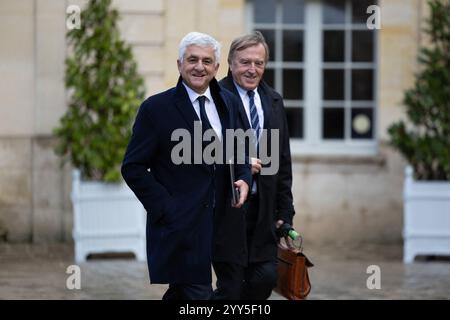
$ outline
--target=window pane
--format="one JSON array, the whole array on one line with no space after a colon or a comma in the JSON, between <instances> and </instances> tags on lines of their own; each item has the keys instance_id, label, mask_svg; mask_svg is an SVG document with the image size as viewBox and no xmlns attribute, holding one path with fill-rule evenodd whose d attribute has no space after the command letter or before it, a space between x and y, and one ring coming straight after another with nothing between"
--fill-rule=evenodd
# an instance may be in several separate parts
<instances>
[{"instance_id":1,"label":"window pane","mask_svg":"<svg viewBox=\"0 0 450 320\"><path fill-rule=\"evenodd\" d=\"M326 69L323 72L323 100L344 100L344 70Z\"/></svg>"},{"instance_id":2,"label":"window pane","mask_svg":"<svg viewBox=\"0 0 450 320\"><path fill-rule=\"evenodd\" d=\"M303 138L304 136L303 127L304 129L303 122L303 108L286 108L286 113L288 125L289 132L289 136L292 138Z\"/></svg>"},{"instance_id":3,"label":"window pane","mask_svg":"<svg viewBox=\"0 0 450 320\"><path fill-rule=\"evenodd\" d=\"M352 31L352 60L356 62L373 62L374 40L374 32L370 31Z\"/></svg>"},{"instance_id":4,"label":"window pane","mask_svg":"<svg viewBox=\"0 0 450 320\"><path fill-rule=\"evenodd\" d=\"M303 24L304 22L304 1L302 0L284 0L283 3L283 23L288 23Z\"/></svg>"},{"instance_id":5,"label":"window pane","mask_svg":"<svg viewBox=\"0 0 450 320\"><path fill-rule=\"evenodd\" d=\"M367 8L371 5L376 5L378 1L374 0L355 0L357 1L352 1L352 23L364 23L364 25L371 14L367 14Z\"/></svg>"},{"instance_id":6,"label":"window pane","mask_svg":"<svg viewBox=\"0 0 450 320\"><path fill-rule=\"evenodd\" d=\"M268 45L269 49L269 61L274 61L275 55L275 31L273 30L257 30L260 31L262 33Z\"/></svg>"},{"instance_id":7,"label":"window pane","mask_svg":"<svg viewBox=\"0 0 450 320\"><path fill-rule=\"evenodd\" d=\"M352 100L373 100L373 70L358 70L354 69L352 72Z\"/></svg>"},{"instance_id":8,"label":"window pane","mask_svg":"<svg viewBox=\"0 0 450 320\"><path fill-rule=\"evenodd\" d=\"M322 126L323 139L344 139L344 126L345 112L344 108L324 108L323 111L323 122L322 120L323 128Z\"/></svg>"},{"instance_id":9,"label":"window pane","mask_svg":"<svg viewBox=\"0 0 450 320\"><path fill-rule=\"evenodd\" d=\"M283 69L283 99L299 100L303 100L303 70L299 69Z\"/></svg>"},{"instance_id":10,"label":"window pane","mask_svg":"<svg viewBox=\"0 0 450 320\"><path fill-rule=\"evenodd\" d=\"M345 35L344 31L324 31L323 42L323 58L325 62L341 62L345 60L344 43Z\"/></svg>"},{"instance_id":11,"label":"window pane","mask_svg":"<svg viewBox=\"0 0 450 320\"><path fill-rule=\"evenodd\" d=\"M345 0L326 0L324 1L323 2L323 23L326 24L341 24L345 23Z\"/></svg>"},{"instance_id":12,"label":"window pane","mask_svg":"<svg viewBox=\"0 0 450 320\"><path fill-rule=\"evenodd\" d=\"M303 61L303 31L295 30L283 30L283 61L294 61L299 62Z\"/></svg>"},{"instance_id":13,"label":"window pane","mask_svg":"<svg viewBox=\"0 0 450 320\"><path fill-rule=\"evenodd\" d=\"M353 108L351 114L351 135L352 139L369 139L373 138L373 108Z\"/></svg>"},{"instance_id":14,"label":"window pane","mask_svg":"<svg viewBox=\"0 0 450 320\"><path fill-rule=\"evenodd\" d=\"M259 0L253 2L254 14L254 21L257 23L274 23L275 21L275 14L276 0Z\"/></svg>"},{"instance_id":15,"label":"window pane","mask_svg":"<svg viewBox=\"0 0 450 320\"><path fill-rule=\"evenodd\" d=\"M274 77L274 70L272 69L265 69L264 73L263 78L266 83L273 88L275 88Z\"/></svg>"}]
</instances>

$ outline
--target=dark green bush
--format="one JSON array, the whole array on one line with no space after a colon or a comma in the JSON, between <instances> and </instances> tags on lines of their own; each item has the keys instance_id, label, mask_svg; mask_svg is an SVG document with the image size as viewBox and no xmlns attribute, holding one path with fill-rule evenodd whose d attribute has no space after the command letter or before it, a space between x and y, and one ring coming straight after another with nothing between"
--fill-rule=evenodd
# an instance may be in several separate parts
<instances>
[{"instance_id":1,"label":"dark green bush","mask_svg":"<svg viewBox=\"0 0 450 320\"><path fill-rule=\"evenodd\" d=\"M131 132L131 126L137 110L145 95L144 81L137 71L137 66L132 53L131 47L121 40L117 23L119 16L117 11L111 8L111 0L91 0L81 14L81 29L75 29L68 31L66 36L71 54L66 60L65 84L69 94L68 110L61 119L59 127L54 132L58 139L58 144L55 150L65 161L69 160L75 168L80 169L83 178L108 182L120 181L120 166Z\"/></svg>"},{"instance_id":2,"label":"dark green bush","mask_svg":"<svg viewBox=\"0 0 450 320\"><path fill-rule=\"evenodd\" d=\"M388 130L390 137L390 142L392 146L399 150L414 169L415 178L419 180L450 180L450 0L433 0L429 2L431 16L427 21L427 26L425 32L430 36L431 45L421 49L419 55L419 63L422 69L416 76L414 87L405 92L404 101L409 122L400 121L390 126Z\"/></svg>"}]
</instances>

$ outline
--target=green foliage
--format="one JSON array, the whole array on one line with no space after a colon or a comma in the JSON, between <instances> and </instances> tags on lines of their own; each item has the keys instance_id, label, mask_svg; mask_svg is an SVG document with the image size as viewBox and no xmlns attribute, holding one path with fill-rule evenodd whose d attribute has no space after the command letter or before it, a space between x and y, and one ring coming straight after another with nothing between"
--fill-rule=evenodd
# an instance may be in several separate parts
<instances>
[{"instance_id":1,"label":"green foliage","mask_svg":"<svg viewBox=\"0 0 450 320\"><path fill-rule=\"evenodd\" d=\"M415 178L421 180L450 180L450 0L429 0L431 17L427 21L427 27L425 31L431 38L431 46L420 49L419 60L422 69L416 76L414 87L406 91L404 97L408 119L408 123L401 121L390 126L388 130L391 138L390 142L392 146L399 150L412 166L414 170Z\"/></svg>"},{"instance_id":2,"label":"green foliage","mask_svg":"<svg viewBox=\"0 0 450 320\"><path fill-rule=\"evenodd\" d=\"M120 180L120 165L130 137L132 122L139 106L145 95L143 78L137 73L137 66L132 53L131 47L121 40L117 24L119 16L117 11L111 8L111 0L91 0L87 6L81 13L81 29L75 29L68 31L66 37L72 53L66 60L65 84L70 95L68 109L65 115L61 118L59 127L54 132L59 139L55 152L62 157L64 161L69 160L73 166L81 170L83 178L112 182Z\"/></svg>"}]
</instances>

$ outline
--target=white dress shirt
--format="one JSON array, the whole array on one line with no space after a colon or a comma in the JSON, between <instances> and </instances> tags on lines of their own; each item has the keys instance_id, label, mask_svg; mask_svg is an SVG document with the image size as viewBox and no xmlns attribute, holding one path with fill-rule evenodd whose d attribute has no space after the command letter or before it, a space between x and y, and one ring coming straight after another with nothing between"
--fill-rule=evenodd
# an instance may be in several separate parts
<instances>
[{"instance_id":1,"label":"white dress shirt","mask_svg":"<svg viewBox=\"0 0 450 320\"><path fill-rule=\"evenodd\" d=\"M241 87L234 81L233 81L236 87L244 106L249 123L251 128L252 126L250 112L250 98L248 95L246 90ZM256 88L252 91L255 93L254 97L254 101L258 115L259 120L260 132L258 139L259 140L261 136L264 124L264 115L261 101L260 96ZM251 188L251 193L256 195L257 189L257 185L254 179Z\"/></svg>"},{"instance_id":2,"label":"white dress shirt","mask_svg":"<svg viewBox=\"0 0 450 320\"><path fill-rule=\"evenodd\" d=\"M256 87L256 89L252 91L255 93L254 97L254 101L258 115L260 128L260 133L258 139L258 141L261 136L263 127L264 127L264 114L260 97L260 96ZM234 83L240 96L241 100L243 103L250 126L251 127L252 126L251 122L250 109L249 101L250 99L248 95L246 90L241 87L235 82Z\"/></svg>"},{"instance_id":3,"label":"white dress shirt","mask_svg":"<svg viewBox=\"0 0 450 320\"><path fill-rule=\"evenodd\" d=\"M201 122L199 101L196 99L200 96L206 96L205 103L205 109L209 122L219 138L220 142L222 139L222 127L220 119L214 102L209 87L207 89L203 94L199 94L194 91L183 82L182 82L186 89L194 109Z\"/></svg>"}]
</instances>

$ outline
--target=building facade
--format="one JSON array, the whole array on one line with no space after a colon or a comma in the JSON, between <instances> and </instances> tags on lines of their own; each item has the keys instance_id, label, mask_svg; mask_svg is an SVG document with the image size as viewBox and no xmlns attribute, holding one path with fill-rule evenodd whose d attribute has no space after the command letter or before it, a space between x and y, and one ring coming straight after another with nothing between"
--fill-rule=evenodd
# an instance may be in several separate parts
<instances>
[{"instance_id":1,"label":"building facade","mask_svg":"<svg viewBox=\"0 0 450 320\"><path fill-rule=\"evenodd\" d=\"M205 32L217 38L223 45L219 80L227 73L226 57L232 39L246 32L259 29L269 42L271 54L265 77L285 98L291 138L294 180L293 191L296 211L295 226L309 243L401 242L402 236L402 193L404 160L388 147L386 128L394 121L404 116L402 105L403 92L413 84L418 48L422 45L421 26L426 13L426 1L422 0L183 0L113 0L121 15L120 28L123 36L133 47L140 71L146 80L147 96L174 86L178 77L176 63L178 42L189 31ZM67 10L68 5L84 6L87 1L73 0L0 0L0 94L4 100L0 112L0 234L9 241L70 241L73 222L70 197L71 185L71 168L67 165L61 167L59 158L53 152L54 141L52 131L67 108L67 94L64 87L64 60L68 50L65 41ZM367 7L376 4L381 10L381 29L367 29Z\"/></svg>"}]
</instances>

